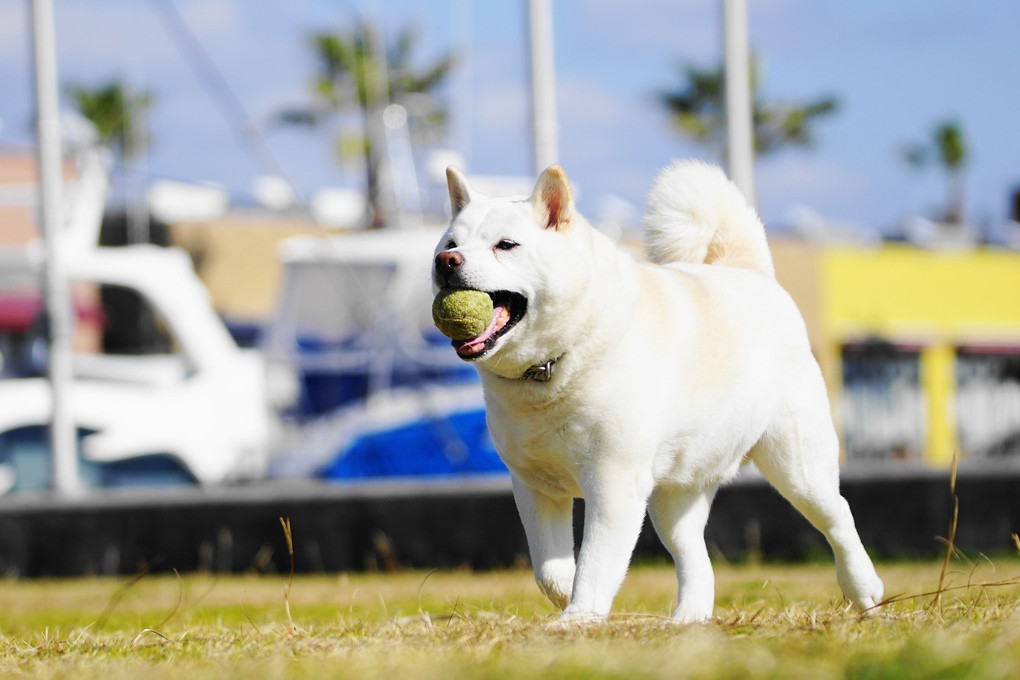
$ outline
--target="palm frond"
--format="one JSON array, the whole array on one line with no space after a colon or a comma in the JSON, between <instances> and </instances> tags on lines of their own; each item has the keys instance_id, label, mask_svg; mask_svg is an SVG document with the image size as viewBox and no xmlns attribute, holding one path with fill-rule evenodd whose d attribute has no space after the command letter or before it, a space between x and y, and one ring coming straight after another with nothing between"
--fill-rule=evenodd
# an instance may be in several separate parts
<instances>
[{"instance_id":1,"label":"palm frond","mask_svg":"<svg viewBox=\"0 0 1020 680\"><path fill-rule=\"evenodd\" d=\"M718 150L725 147L726 128L725 109L725 65L706 67L688 64L680 68L683 80L679 88L659 92L658 99L671 113L679 131L697 142L709 145ZM766 154L788 145L810 147L813 142L813 125L817 118L838 111L838 99L828 96L804 103L770 103L763 100L758 90L761 69L758 60L752 57L749 67L749 83L753 108L752 115L756 154Z\"/></svg>"}]
</instances>

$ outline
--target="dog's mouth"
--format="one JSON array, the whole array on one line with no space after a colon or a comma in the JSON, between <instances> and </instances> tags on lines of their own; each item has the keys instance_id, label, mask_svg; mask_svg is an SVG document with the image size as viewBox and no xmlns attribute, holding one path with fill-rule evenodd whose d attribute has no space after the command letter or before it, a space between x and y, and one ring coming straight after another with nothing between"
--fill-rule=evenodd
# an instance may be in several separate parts
<instances>
[{"instance_id":1,"label":"dog's mouth","mask_svg":"<svg viewBox=\"0 0 1020 680\"><path fill-rule=\"evenodd\" d=\"M478 359L493 348L497 341L508 332L524 317L527 306L527 300L523 295L508 291L497 291L489 293L493 303L493 316L488 326L480 335L468 340L453 340L451 344L462 359L469 360Z\"/></svg>"}]
</instances>

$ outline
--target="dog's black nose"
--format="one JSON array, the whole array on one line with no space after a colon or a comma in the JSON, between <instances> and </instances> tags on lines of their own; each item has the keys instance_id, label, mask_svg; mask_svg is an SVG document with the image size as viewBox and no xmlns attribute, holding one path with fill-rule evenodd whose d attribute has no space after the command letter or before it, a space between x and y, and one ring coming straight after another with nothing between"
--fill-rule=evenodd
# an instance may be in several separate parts
<instances>
[{"instance_id":1,"label":"dog's black nose","mask_svg":"<svg viewBox=\"0 0 1020 680\"><path fill-rule=\"evenodd\" d=\"M464 256L458 252L452 251L445 251L438 254L435 260L436 271L441 275L446 276L453 274L455 269L462 265L464 261Z\"/></svg>"}]
</instances>

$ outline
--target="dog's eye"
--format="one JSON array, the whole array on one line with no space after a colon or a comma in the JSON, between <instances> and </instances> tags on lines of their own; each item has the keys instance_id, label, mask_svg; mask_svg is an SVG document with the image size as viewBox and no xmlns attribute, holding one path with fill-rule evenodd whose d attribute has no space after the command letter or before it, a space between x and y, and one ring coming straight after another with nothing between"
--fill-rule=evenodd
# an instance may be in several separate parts
<instances>
[{"instance_id":1,"label":"dog's eye","mask_svg":"<svg viewBox=\"0 0 1020 680\"><path fill-rule=\"evenodd\" d=\"M506 251L511 250L519 246L518 243L509 239L504 239L499 241L496 245L497 249Z\"/></svg>"},{"instance_id":2,"label":"dog's eye","mask_svg":"<svg viewBox=\"0 0 1020 680\"><path fill-rule=\"evenodd\" d=\"M445 250L449 250L455 248L456 248L456 244L452 239L445 244L444 248Z\"/></svg>"}]
</instances>

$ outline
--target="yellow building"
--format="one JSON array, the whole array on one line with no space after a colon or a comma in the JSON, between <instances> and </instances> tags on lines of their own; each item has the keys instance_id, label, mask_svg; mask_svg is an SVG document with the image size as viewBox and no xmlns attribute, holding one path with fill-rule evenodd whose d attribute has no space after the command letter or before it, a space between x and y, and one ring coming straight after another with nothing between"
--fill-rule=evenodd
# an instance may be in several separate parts
<instances>
[{"instance_id":1,"label":"yellow building","mask_svg":"<svg viewBox=\"0 0 1020 680\"><path fill-rule=\"evenodd\" d=\"M962 460L988 458L1020 452L1020 253L988 249L926 250L904 244L885 244L874 249L778 240L772 243L778 277L803 311L813 346L825 375L847 458L914 458L933 466L948 466L957 450ZM868 444L867 428L875 429Z\"/></svg>"}]
</instances>

